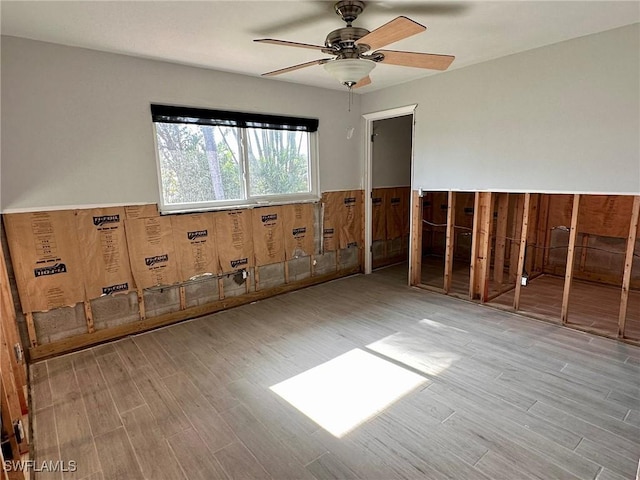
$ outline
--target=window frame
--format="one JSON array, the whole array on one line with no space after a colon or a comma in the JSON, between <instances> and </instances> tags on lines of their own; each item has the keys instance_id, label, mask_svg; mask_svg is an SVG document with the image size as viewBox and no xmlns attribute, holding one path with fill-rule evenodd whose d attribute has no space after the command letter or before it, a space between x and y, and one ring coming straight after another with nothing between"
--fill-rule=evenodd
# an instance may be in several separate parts
<instances>
[{"instance_id":1,"label":"window frame","mask_svg":"<svg viewBox=\"0 0 640 480\"><path fill-rule=\"evenodd\" d=\"M239 151L243 193L245 198L233 200L219 200L183 203L165 203L162 178L162 167L158 142L157 123L166 123L191 124L198 122L163 122L152 117L152 125L158 183L159 201L158 205L160 212L164 214L175 213L190 213L232 209L233 208L249 208L263 206L318 202L320 198L319 190L319 161L317 120L239 112L231 112L219 111L225 114L271 119L307 120L316 122L316 129L312 131L304 131L308 136L308 162L309 192L286 194L262 195L250 195L249 161L247 131L252 126L244 126L226 125L239 129ZM151 104L152 112L155 107L189 111L206 112L219 112L216 110L193 109L188 107L173 107ZM285 131L290 129L280 129Z\"/></svg>"}]
</instances>

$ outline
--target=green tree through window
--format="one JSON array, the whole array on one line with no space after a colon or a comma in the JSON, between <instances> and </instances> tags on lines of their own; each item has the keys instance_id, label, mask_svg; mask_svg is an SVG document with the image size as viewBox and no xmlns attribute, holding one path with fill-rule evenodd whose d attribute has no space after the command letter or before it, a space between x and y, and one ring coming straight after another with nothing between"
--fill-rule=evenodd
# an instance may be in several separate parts
<instances>
[{"instance_id":1,"label":"green tree through window","mask_svg":"<svg viewBox=\"0 0 640 480\"><path fill-rule=\"evenodd\" d=\"M317 200L314 184L315 164L312 160L312 145L318 126L318 119L182 107L152 104L151 109L156 135L158 168L161 191L161 210L166 211L206 210L210 208L293 201Z\"/></svg>"},{"instance_id":2,"label":"green tree through window","mask_svg":"<svg viewBox=\"0 0 640 480\"><path fill-rule=\"evenodd\" d=\"M301 193L309 191L309 166L307 134L303 132L261 129L247 129L248 136L249 150L250 193L257 196Z\"/></svg>"},{"instance_id":3,"label":"green tree through window","mask_svg":"<svg viewBox=\"0 0 640 480\"><path fill-rule=\"evenodd\" d=\"M191 203L243 199L242 171L238 153L238 136L235 127L218 127L169 123L157 123L156 128L163 190L165 203L174 204Z\"/></svg>"}]
</instances>

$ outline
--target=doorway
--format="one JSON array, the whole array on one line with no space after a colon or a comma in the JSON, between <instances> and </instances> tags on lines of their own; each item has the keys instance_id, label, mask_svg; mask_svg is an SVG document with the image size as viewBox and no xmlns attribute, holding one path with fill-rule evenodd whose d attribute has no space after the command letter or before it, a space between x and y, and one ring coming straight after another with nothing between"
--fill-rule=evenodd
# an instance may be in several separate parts
<instances>
[{"instance_id":1,"label":"doorway","mask_svg":"<svg viewBox=\"0 0 640 480\"><path fill-rule=\"evenodd\" d=\"M413 115L416 105L364 115L365 125L365 196L368 200L365 203L365 273L371 273L372 269L394 264L408 260L409 254L411 179L413 152Z\"/></svg>"}]
</instances>

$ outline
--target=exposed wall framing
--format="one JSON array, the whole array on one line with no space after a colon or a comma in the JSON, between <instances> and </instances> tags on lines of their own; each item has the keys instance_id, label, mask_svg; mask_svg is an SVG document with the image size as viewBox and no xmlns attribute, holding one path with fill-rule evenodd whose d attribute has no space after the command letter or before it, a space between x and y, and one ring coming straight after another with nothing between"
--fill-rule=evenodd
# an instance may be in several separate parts
<instances>
[{"instance_id":1,"label":"exposed wall framing","mask_svg":"<svg viewBox=\"0 0 640 480\"><path fill-rule=\"evenodd\" d=\"M421 221L423 233L421 249L422 259L421 285L425 288L468 299L473 283L470 278L476 274L471 268L471 258L476 248L471 233L474 229L474 212L476 208L476 194L471 192L426 192L421 199L422 213Z\"/></svg>"},{"instance_id":2,"label":"exposed wall framing","mask_svg":"<svg viewBox=\"0 0 640 480\"><path fill-rule=\"evenodd\" d=\"M518 311L534 317L594 333L635 343L640 343L640 314L635 311L640 303L640 243L639 236L640 196L606 195L585 195L475 192L471 228L471 258L468 266L469 280L466 298L500 308ZM413 264L420 263L421 275L412 274L410 284L441 292L461 296L453 287L454 263L456 256L456 229L466 228L461 220L460 211L469 213L469 207L460 207L461 192L422 192L422 196L415 198L413 217L423 221L419 228L422 238L418 246L414 228L412 246ZM601 304L594 307L582 306L580 302L603 295ZM590 318L588 308L599 313L607 319L598 321ZM442 257L442 263L433 262L433 252ZM610 301L617 288L618 300L614 304Z\"/></svg>"},{"instance_id":3,"label":"exposed wall framing","mask_svg":"<svg viewBox=\"0 0 640 480\"><path fill-rule=\"evenodd\" d=\"M20 471L14 471L6 472L4 461L20 460L23 454L28 454L27 422L22 423L28 412L26 392L26 368L17 326L13 299L3 247L0 242L0 400L2 416L3 443L8 442L11 457L2 455L4 477L19 480L25 479L24 473Z\"/></svg>"},{"instance_id":4,"label":"exposed wall framing","mask_svg":"<svg viewBox=\"0 0 640 480\"><path fill-rule=\"evenodd\" d=\"M63 353L126 335L206 314L361 271L363 256L363 191L325 192L322 204L303 204L185 215L158 216L156 205L4 215L22 308L17 314L23 319L32 360ZM47 268L47 275L34 275L34 268ZM44 248L23 249L25 243ZM331 226L330 236L322 229L322 225ZM72 258L72 252L90 251ZM83 238L87 245L80 245L78 238ZM56 248L64 243L66 251Z\"/></svg>"}]
</instances>

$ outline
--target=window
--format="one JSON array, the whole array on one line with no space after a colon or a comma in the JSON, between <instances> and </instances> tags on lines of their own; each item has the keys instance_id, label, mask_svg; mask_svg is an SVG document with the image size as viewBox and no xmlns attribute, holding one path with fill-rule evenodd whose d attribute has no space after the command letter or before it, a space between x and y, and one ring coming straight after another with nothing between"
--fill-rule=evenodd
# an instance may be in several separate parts
<instances>
[{"instance_id":1,"label":"window","mask_svg":"<svg viewBox=\"0 0 640 480\"><path fill-rule=\"evenodd\" d=\"M178 211L203 210L217 207L298 201L317 199L315 148L315 133L318 127L318 119L299 118L157 105L150 105L155 128L162 211Z\"/></svg>"}]
</instances>

